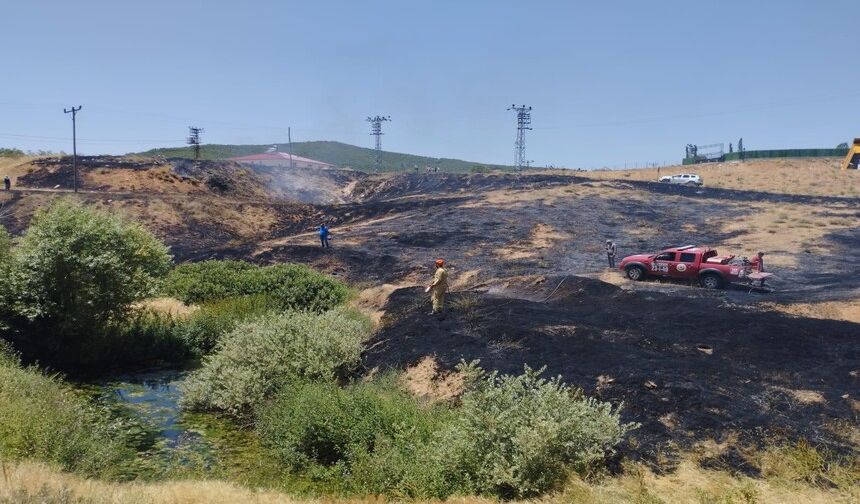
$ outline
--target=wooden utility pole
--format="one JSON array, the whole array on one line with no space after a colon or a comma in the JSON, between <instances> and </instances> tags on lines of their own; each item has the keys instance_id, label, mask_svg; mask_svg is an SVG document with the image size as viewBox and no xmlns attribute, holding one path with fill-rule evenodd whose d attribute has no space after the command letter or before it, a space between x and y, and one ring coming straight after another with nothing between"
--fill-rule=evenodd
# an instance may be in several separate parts
<instances>
[{"instance_id":1,"label":"wooden utility pole","mask_svg":"<svg viewBox=\"0 0 860 504\"><path fill-rule=\"evenodd\" d=\"M71 113L72 120L73 124L73 169L74 179L73 184L75 194L78 192L78 177L76 161L76 113L81 110L82 106L73 107L70 109L64 109L64 113Z\"/></svg>"}]
</instances>

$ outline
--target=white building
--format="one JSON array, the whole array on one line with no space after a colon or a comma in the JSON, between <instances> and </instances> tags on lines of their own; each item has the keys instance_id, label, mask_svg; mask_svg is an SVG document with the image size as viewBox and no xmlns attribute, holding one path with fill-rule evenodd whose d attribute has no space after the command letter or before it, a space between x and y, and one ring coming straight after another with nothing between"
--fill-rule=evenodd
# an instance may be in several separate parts
<instances>
[{"instance_id":1,"label":"white building","mask_svg":"<svg viewBox=\"0 0 860 504\"><path fill-rule=\"evenodd\" d=\"M320 161L286 153L274 151L260 154L230 158L229 160L253 166L281 167L286 168L293 167L300 168L323 169L335 169L336 166Z\"/></svg>"}]
</instances>

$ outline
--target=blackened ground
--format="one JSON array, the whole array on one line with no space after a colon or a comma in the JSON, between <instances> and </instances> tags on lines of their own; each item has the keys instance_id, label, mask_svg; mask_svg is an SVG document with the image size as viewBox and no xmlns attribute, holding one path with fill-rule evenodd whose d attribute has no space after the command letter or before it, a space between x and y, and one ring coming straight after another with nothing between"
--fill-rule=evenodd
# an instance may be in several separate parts
<instances>
[{"instance_id":1,"label":"blackened ground","mask_svg":"<svg viewBox=\"0 0 860 504\"><path fill-rule=\"evenodd\" d=\"M561 375L566 382L582 387L586 392L617 404L623 402L625 418L643 423L636 435L645 451L671 439L683 447L702 439L719 439L729 433L740 433L752 441L763 432L777 432L782 436L826 443L849 451L858 447L825 427L836 419L856 423L860 377L856 376L860 355L860 324L793 317L776 312L743 309L726 304L707 290L683 297L650 292L631 292L590 278L558 277L521 277L474 292L456 292L449 296L449 312L443 321L427 315L430 301L420 288L399 289L390 296L381 330L369 344L363 361L368 369L403 369L429 355L436 357L443 368L450 369L462 360L480 359L483 368L519 374L525 365L545 369L548 376Z\"/></svg>"},{"instance_id":2,"label":"blackened ground","mask_svg":"<svg viewBox=\"0 0 860 504\"><path fill-rule=\"evenodd\" d=\"M414 195L438 194L456 192L466 192L471 193L496 189L533 189L567 185L572 183L587 181L585 178L562 174L555 175L539 174L487 174L406 173L383 177L367 177L359 181L351 192L356 200L385 199Z\"/></svg>"}]
</instances>

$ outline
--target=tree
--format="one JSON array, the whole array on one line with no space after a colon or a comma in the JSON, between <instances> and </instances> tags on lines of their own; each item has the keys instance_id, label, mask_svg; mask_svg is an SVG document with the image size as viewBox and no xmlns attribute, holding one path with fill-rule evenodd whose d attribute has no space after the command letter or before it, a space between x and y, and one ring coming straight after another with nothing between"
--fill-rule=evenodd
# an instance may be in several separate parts
<instances>
[{"instance_id":1,"label":"tree","mask_svg":"<svg viewBox=\"0 0 860 504\"><path fill-rule=\"evenodd\" d=\"M0 225L0 336L8 326L3 322L8 316L8 308L10 301L11 290L10 273L10 269L12 242L11 238L2 225Z\"/></svg>"},{"instance_id":2,"label":"tree","mask_svg":"<svg viewBox=\"0 0 860 504\"><path fill-rule=\"evenodd\" d=\"M35 214L28 229L11 253L11 282L13 294L13 311L30 321L45 324L44 338L52 340L40 342L52 347L67 337L96 331L108 321L125 313L133 302L150 295L155 287L156 279L166 273L170 264L168 249L140 225L127 222L113 214L89 209L70 200L61 200Z\"/></svg>"},{"instance_id":3,"label":"tree","mask_svg":"<svg viewBox=\"0 0 860 504\"><path fill-rule=\"evenodd\" d=\"M835 147L838 149L847 149L849 148L849 144L846 142L842 142Z\"/></svg>"}]
</instances>

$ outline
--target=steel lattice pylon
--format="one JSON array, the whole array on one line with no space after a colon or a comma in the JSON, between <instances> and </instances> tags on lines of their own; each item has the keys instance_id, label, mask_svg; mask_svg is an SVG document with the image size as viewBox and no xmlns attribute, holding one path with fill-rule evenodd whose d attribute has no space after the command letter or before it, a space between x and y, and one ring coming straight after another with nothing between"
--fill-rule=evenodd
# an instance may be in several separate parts
<instances>
[{"instance_id":1,"label":"steel lattice pylon","mask_svg":"<svg viewBox=\"0 0 860 504\"><path fill-rule=\"evenodd\" d=\"M513 105L506 110L513 110L517 112L517 135L515 145L515 165L518 170L528 165L525 155L525 130L531 130L531 113L532 107L524 105L520 106Z\"/></svg>"},{"instance_id":2,"label":"steel lattice pylon","mask_svg":"<svg viewBox=\"0 0 860 504\"><path fill-rule=\"evenodd\" d=\"M380 168L381 141L382 131L382 122L392 121L391 120L390 116L380 116L378 115L374 117L367 117L366 121L371 123L371 135L375 137L375 150L376 152L375 165L377 172Z\"/></svg>"}]
</instances>

